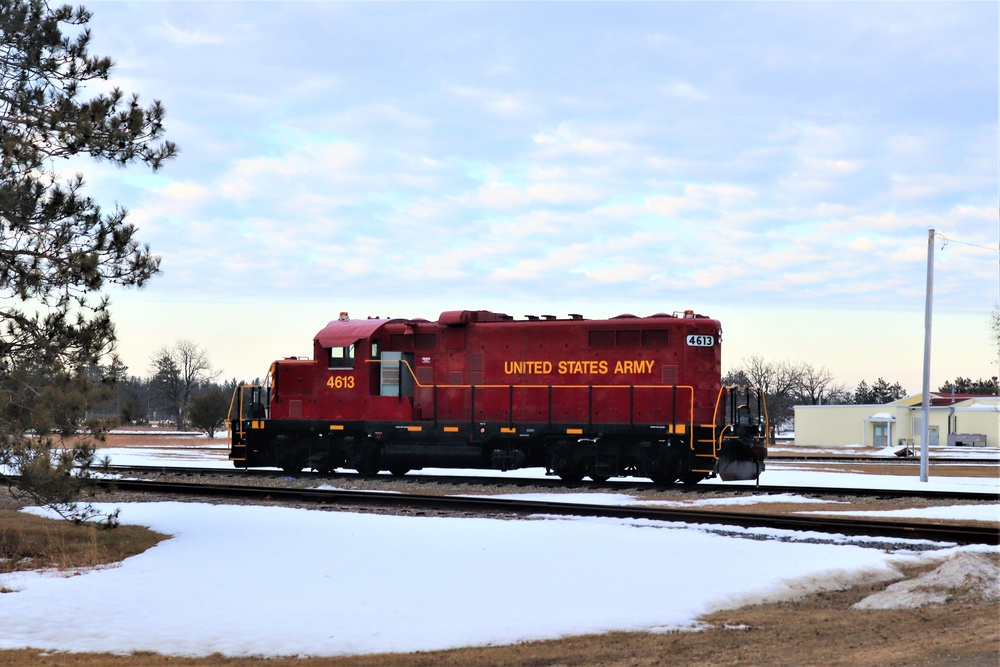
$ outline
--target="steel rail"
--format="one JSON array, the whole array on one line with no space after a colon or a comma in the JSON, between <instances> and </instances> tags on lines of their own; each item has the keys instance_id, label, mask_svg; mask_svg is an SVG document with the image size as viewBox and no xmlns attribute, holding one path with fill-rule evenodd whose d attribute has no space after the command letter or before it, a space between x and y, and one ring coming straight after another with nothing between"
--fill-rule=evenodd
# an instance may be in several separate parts
<instances>
[{"instance_id":1,"label":"steel rail","mask_svg":"<svg viewBox=\"0 0 1000 667\"><path fill-rule=\"evenodd\" d=\"M604 517L732 526L818 532L851 536L867 536L894 539L921 540L962 544L1000 545L1000 531L995 527L826 517L756 514L685 509L565 503L489 497L441 496L364 491L326 490L121 480L103 480L101 486L126 491L250 498L315 503L418 508L451 511L497 512L518 514Z\"/></svg>"},{"instance_id":2,"label":"steel rail","mask_svg":"<svg viewBox=\"0 0 1000 667\"><path fill-rule=\"evenodd\" d=\"M363 477L353 472L331 475L303 472L293 477L311 479L369 479L417 484L431 484L505 486L517 487L534 486L547 488L628 489L646 490L665 489L696 493L717 493L721 492L814 495L838 495L864 497L910 498L1000 502L1000 492L923 490L765 485L752 485L703 481L694 485L663 486L643 479L618 478L599 483L590 481L569 482L556 478L538 478L507 476L460 476L409 474L402 476L383 475ZM285 478L287 474L278 470L260 469L213 468L166 466L112 466L108 469L113 473L168 474L182 476L220 475L230 477L262 477Z\"/></svg>"},{"instance_id":3,"label":"steel rail","mask_svg":"<svg viewBox=\"0 0 1000 667\"><path fill-rule=\"evenodd\" d=\"M770 462L793 463L801 462L820 463L850 463L892 465L906 464L919 466L920 458L908 457L876 458L868 456L830 455L826 456L805 454L801 455L779 455L769 454L766 460ZM1000 466L1000 459L996 458L932 458L930 464L952 466L960 465L981 466Z\"/></svg>"},{"instance_id":4,"label":"steel rail","mask_svg":"<svg viewBox=\"0 0 1000 667\"><path fill-rule=\"evenodd\" d=\"M950 491L926 489L921 490L865 488L861 487L814 487L772 485L748 486L735 486L723 483L703 483L694 486L692 490L716 491L732 491L738 488L766 493L784 494L789 493L804 495L837 495L861 497L910 498L951 500L986 501L1000 502L1000 492L964 491Z\"/></svg>"}]
</instances>

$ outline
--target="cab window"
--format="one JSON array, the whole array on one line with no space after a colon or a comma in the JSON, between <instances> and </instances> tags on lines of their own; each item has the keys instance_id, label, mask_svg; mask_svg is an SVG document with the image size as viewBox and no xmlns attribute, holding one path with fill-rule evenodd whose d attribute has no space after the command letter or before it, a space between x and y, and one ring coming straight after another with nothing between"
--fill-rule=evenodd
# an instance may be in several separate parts
<instances>
[{"instance_id":1,"label":"cab window","mask_svg":"<svg viewBox=\"0 0 1000 667\"><path fill-rule=\"evenodd\" d=\"M354 368L354 344L343 347L329 348L328 368Z\"/></svg>"}]
</instances>

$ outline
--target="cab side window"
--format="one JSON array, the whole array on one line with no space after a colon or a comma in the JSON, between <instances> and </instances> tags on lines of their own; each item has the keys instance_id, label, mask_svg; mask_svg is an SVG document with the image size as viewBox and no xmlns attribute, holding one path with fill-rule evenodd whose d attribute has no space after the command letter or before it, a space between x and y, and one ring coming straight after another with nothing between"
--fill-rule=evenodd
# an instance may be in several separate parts
<instances>
[{"instance_id":1,"label":"cab side window","mask_svg":"<svg viewBox=\"0 0 1000 667\"><path fill-rule=\"evenodd\" d=\"M347 369L354 368L354 344L343 347L335 347L329 349L328 368L334 369L335 368Z\"/></svg>"}]
</instances>

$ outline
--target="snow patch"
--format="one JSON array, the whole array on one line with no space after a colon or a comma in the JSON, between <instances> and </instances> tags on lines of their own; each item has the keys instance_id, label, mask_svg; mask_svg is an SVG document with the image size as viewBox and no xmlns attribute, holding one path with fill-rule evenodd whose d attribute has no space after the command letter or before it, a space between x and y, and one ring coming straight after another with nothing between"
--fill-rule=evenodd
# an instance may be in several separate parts
<instances>
[{"instance_id":1,"label":"snow patch","mask_svg":"<svg viewBox=\"0 0 1000 667\"><path fill-rule=\"evenodd\" d=\"M749 594L734 596L723 603L713 607L712 611L754 605L793 601L821 592L846 590L856 586L886 582L902 578L903 574L889 562L880 566L857 569L836 569L818 573L813 575L783 580L764 591L759 591Z\"/></svg>"},{"instance_id":2,"label":"snow patch","mask_svg":"<svg viewBox=\"0 0 1000 667\"><path fill-rule=\"evenodd\" d=\"M972 604L1000 602L1000 567L992 560L981 553L959 552L951 556L936 568L916 578L894 583L881 592L871 595L854 605L854 609L906 609L948 603L961 603Z\"/></svg>"},{"instance_id":3,"label":"snow patch","mask_svg":"<svg viewBox=\"0 0 1000 667\"><path fill-rule=\"evenodd\" d=\"M67 578L18 575L0 601L0 647L71 651L151 651L167 655L314 656L422 651L467 646L495 645L609 631L690 629L708 608L777 591L796 590L796 581L839 569L844 573L823 577L834 580L852 570L891 570L887 562L921 558L839 541L816 541L808 534L796 534L794 541L740 538L746 534L764 538L776 531L727 530L724 536L709 526L688 526L667 522L562 518L543 521L510 521L477 517L404 517L251 505L157 502L122 504L121 522L145 525L174 537L113 567ZM597 595L586 582L614 581L615 594ZM115 605L107 605L106 591L116 591Z\"/></svg>"},{"instance_id":4,"label":"snow patch","mask_svg":"<svg viewBox=\"0 0 1000 667\"><path fill-rule=\"evenodd\" d=\"M824 510L796 512L800 514L830 515L841 516L917 518L925 518L956 521L971 521L994 522L1000 520L1000 505L993 503L970 505L958 505L889 510L828 511Z\"/></svg>"}]
</instances>

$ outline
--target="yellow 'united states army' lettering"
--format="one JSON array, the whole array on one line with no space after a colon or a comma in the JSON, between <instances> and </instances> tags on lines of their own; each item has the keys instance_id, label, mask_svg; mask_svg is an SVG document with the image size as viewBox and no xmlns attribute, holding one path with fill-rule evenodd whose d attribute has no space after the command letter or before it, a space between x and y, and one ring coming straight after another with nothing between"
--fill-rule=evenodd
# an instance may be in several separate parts
<instances>
[{"instance_id":1,"label":"yellow 'united states army' lettering","mask_svg":"<svg viewBox=\"0 0 1000 667\"><path fill-rule=\"evenodd\" d=\"M504 370L505 374L548 374L552 372L552 363L549 361L504 361Z\"/></svg>"},{"instance_id":2,"label":"yellow 'united states army' lettering","mask_svg":"<svg viewBox=\"0 0 1000 667\"><path fill-rule=\"evenodd\" d=\"M504 361L504 373L508 375L543 375L550 374L554 371L560 375L605 375L612 371L609 361L605 360L561 360L556 363L543 361ZM652 374L654 365L654 360L619 360L614 363L613 374Z\"/></svg>"},{"instance_id":3,"label":"yellow 'united states army' lettering","mask_svg":"<svg viewBox=\"0 0 1000 667\"><path fill-rule=\"evenodd\" d=\"M563 375L568 374L608 374L608 362L604 360L565 360L558 362L558 373Z\"/></svg>"},{"instance_id":4,"label":"yellow 'united states army' lettering","mask_svg":"<svg viewBox=\"0 0 1000 667\"><path fill-rule=\"evenodd\" d=\"M614 373L618 374L620 373L633 374L647 374L652 372L654 362L651 360L626 360L616 362Z\"/></svg>"}]
</instances>

